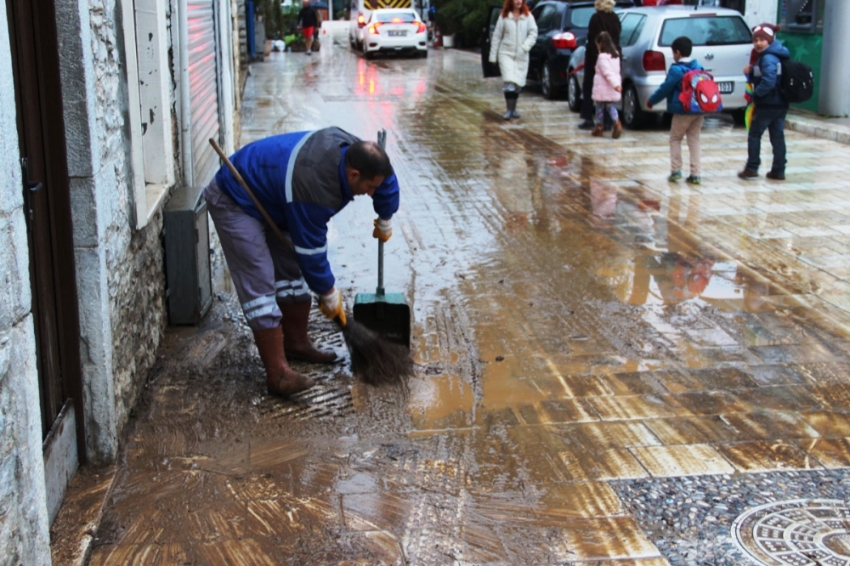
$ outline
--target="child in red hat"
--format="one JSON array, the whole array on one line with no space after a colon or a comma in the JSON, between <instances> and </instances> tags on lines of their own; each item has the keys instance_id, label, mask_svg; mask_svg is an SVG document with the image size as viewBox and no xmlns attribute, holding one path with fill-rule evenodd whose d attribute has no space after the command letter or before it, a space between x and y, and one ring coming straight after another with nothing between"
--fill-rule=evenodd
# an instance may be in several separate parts
<instances>
[{"instance_id":1,"label":"child in red hat","mask_svg":"<svg viewBox=\"0 0 850 566\"><path fill-rule=\"evenodd\" d=\"M753 84L753 92L752 96L755 109L751 121L748 136L748 158L744 170L738 173L738 177L747 180L759 177L761 136L768 130L773 152L772 166L766 177L773 180L785 180L786 148L784 133L784 126L789 105L783 96L780 87L781 61L790 58L790 53L776 37L780 27L766 22L753 27L752 39L754 48L751 57L751 64L744 66L744 73Z\"/></svg>"}]
</instances>

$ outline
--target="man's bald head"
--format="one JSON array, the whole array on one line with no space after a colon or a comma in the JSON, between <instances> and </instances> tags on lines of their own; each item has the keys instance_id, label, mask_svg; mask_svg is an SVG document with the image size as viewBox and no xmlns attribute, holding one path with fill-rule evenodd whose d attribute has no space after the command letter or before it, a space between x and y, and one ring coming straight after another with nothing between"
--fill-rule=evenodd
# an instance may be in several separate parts
<instances>
[{"instance_id":1,"label":"man's bald head","mask_svg":"<svg viewBox=\"0 0 850 566\"><path fill-rule=\"evenodd\" d=\"M346 152L345 167L358 171L361 177L367 179L372 179L377 176L386 178L394 174L389 158L386 153L377 143L369 141L358 141L349 146Z\"/></svg>"}]
</instances>

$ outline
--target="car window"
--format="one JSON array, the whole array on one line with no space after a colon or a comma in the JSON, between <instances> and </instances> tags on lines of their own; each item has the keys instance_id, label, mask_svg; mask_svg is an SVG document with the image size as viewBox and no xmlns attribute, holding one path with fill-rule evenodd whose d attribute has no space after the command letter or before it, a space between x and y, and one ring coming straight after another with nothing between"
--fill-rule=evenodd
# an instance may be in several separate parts
<instances>
[{"instance_id":1,"label":"car window","mask_svg":"<svg viewBox=\"0 0 850 566\"><path fill-rule=\"evenodd\" d=\"M408 23L416 21L416 15L414 12L402 11L397 12L384 12L376 13L376 19L380 22L392 22L397 19L399 23Z\"/></svg>"},{"instance_id":2,"label":"car window","mask_svg":"<svg viewBox=\"0 0 850 566\"><path fill-rule=\"evenodd\" d=\"M695 17L667 19L663 24L659 41L659 46L670 46L677 37L686 36L692 40L694 46L746 44L751 43L752 39L751 33L743 18L736 16L712 16L710 17Z\"/></svg>"},{"instance_id":3,"label":"car window","mask_svg":"<svg viewBox=\"0 0 850 566\"><path fill-rule=\"evenodd\" d=\"M621 26L620 43L622 47L630 46L635 44L643 28L646 21L646 16L639 14L626 14L622 19Z\"/></svg>"},{"instance_id":4,"label":"car window","mask_svg":"<svg viewBox=\"0 0 850 566\"><path fill-rule=\"evenodd\" d=\"M571 18L570 27L575 28L586 28L589 26L589 22L592 16L596 11L594 6L588 6L586 7L576 7L571 10L570 20Z\"/></svg>"},{"instance_id":5,"label":"car window","mask_svg":"<svg viewBox=\"0 0 850 566\"><path fill-rule=\"evenodd\" d=\"M560 14L555 6L550 3L540 7L540 12L534 16L540 32L546 32L557 27L560 23Z\"/></svg>"}]
</instances>

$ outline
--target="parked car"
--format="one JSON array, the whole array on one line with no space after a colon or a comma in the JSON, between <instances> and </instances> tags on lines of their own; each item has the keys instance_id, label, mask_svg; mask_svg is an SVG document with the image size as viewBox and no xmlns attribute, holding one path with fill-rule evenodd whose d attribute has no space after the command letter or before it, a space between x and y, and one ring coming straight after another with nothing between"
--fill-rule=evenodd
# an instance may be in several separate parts
<instances>
[{"instance_id":1,"label":"parked car","mask_svg":"<svg viewBox=\"0 0 850 566\"><path fill-rule=\"evenodd\" d=\"M722 94L724 111L731 112L737 124L743 123L746 102L744 96L746 80L741 69L748 63L752 45L752 36L748 25L740 13L733 9L684 6L630 8L619 13L622 24L621 41L622 54L623 96L621 120L626 127L638 128L648 124L653 117L666 111L666 100L647 110L646 101L665 79L667 69L674 63L671 46L674 39L680 36L689 36L694 45L692 54L715 79ZM583 73L584 47L575 50L569 65L571 76L568 97L570 109L579 111Z\"/></svg>"},{"instance_id":2,"label":"parked car","mask_svg":"<svg viewBox=\"0 0 850 566\"><path fill-rule=\"evenodd\" d=\"M595 12L595 0L545 0L534 5L532 12L538 27L538 37L529 54L528 80L539 84L543 95L548 99L559 98L569 82L568 67L572 53L587 37L589 20ZM493 6L490 11L490 15L481 52L484 76L498 76L498 70L488 62L492 35L502 7ZM634 0L616 0L616 10L635 6Z\"/></svg>"},{"instance_id":3,"label":"parked car","mask_svg":"<svg viewBox=\"0 0 850 566\"><path fill-rule=\"evenodd\" d=\"M365 19L362 26L358 24L355 34L355 40L352 47L358 47L367 59L379 52L402 52L427 57L427 27L421 20L417 12L412 9L377 9L371 11Z\"/></svg>"}]
</instances>

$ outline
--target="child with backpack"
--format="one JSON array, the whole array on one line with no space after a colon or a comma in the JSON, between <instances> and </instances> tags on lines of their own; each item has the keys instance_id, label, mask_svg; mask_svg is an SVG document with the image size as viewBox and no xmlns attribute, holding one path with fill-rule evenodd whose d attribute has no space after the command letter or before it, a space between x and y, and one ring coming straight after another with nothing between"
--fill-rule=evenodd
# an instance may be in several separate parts
<instances>
[{"instance_id":1,"label":"child with backpack","mask_svg":"<svg viewBox=\"0 0 850 566\"><path fill-rule=\"evenodd\" d=\"M700 131L704 121L702 113L686 113L685 108L680 99L684 75L690 71L703 69L696 60L691 58L693 43L686 35L675 39L671 45L674 62L669 68L666 79L650 97L646 105L650 109L664 99L667 98L667 111L673 115L669 139L671 162L671 172L668 182L677 182L682 179L682 164L681 145L682 139L686 137L690 155L690 174L685 181L690 184L701 185L700 142Z\"/></svg>"},{"instance_id":2,"label":"child with backpack","mask_svg":"<svg viewBox=\"0 0 850 566\"><path fill-rule=\"evenodd\" d=\"M748 135L748 158L744 170L738 173L738 177L745 180L755 179L759 176L761 138L765 130L768 130L773 152L772 166L766 177L773 180L785 181L786 147L784 133L784 127L789 104L781 90L780 78L782 62L790 58L790 53L775 36L780 28L767 22L754 27L752 38L754 47L752 59L755 63L744 66L744 73L753 84L753 95L754 112L751 119Z\"/></svg>"},{"instance_id":3,"label":"child with backpack","mask_svg":"<svg viewBox=\"0 0 850 566\"><path fill-rule=\"evenodd\" d=\"M604 126L603 121L606 110L613 123L612 139L618 139L623 131L616 105L621 99L622 84L619 53L609 33L602 30L598 35L595 42L599 54L597 60L593 82L592 99L595 105L595 126L591 133L595 137L603 136Z\"/></svg>"}]
</instances>

